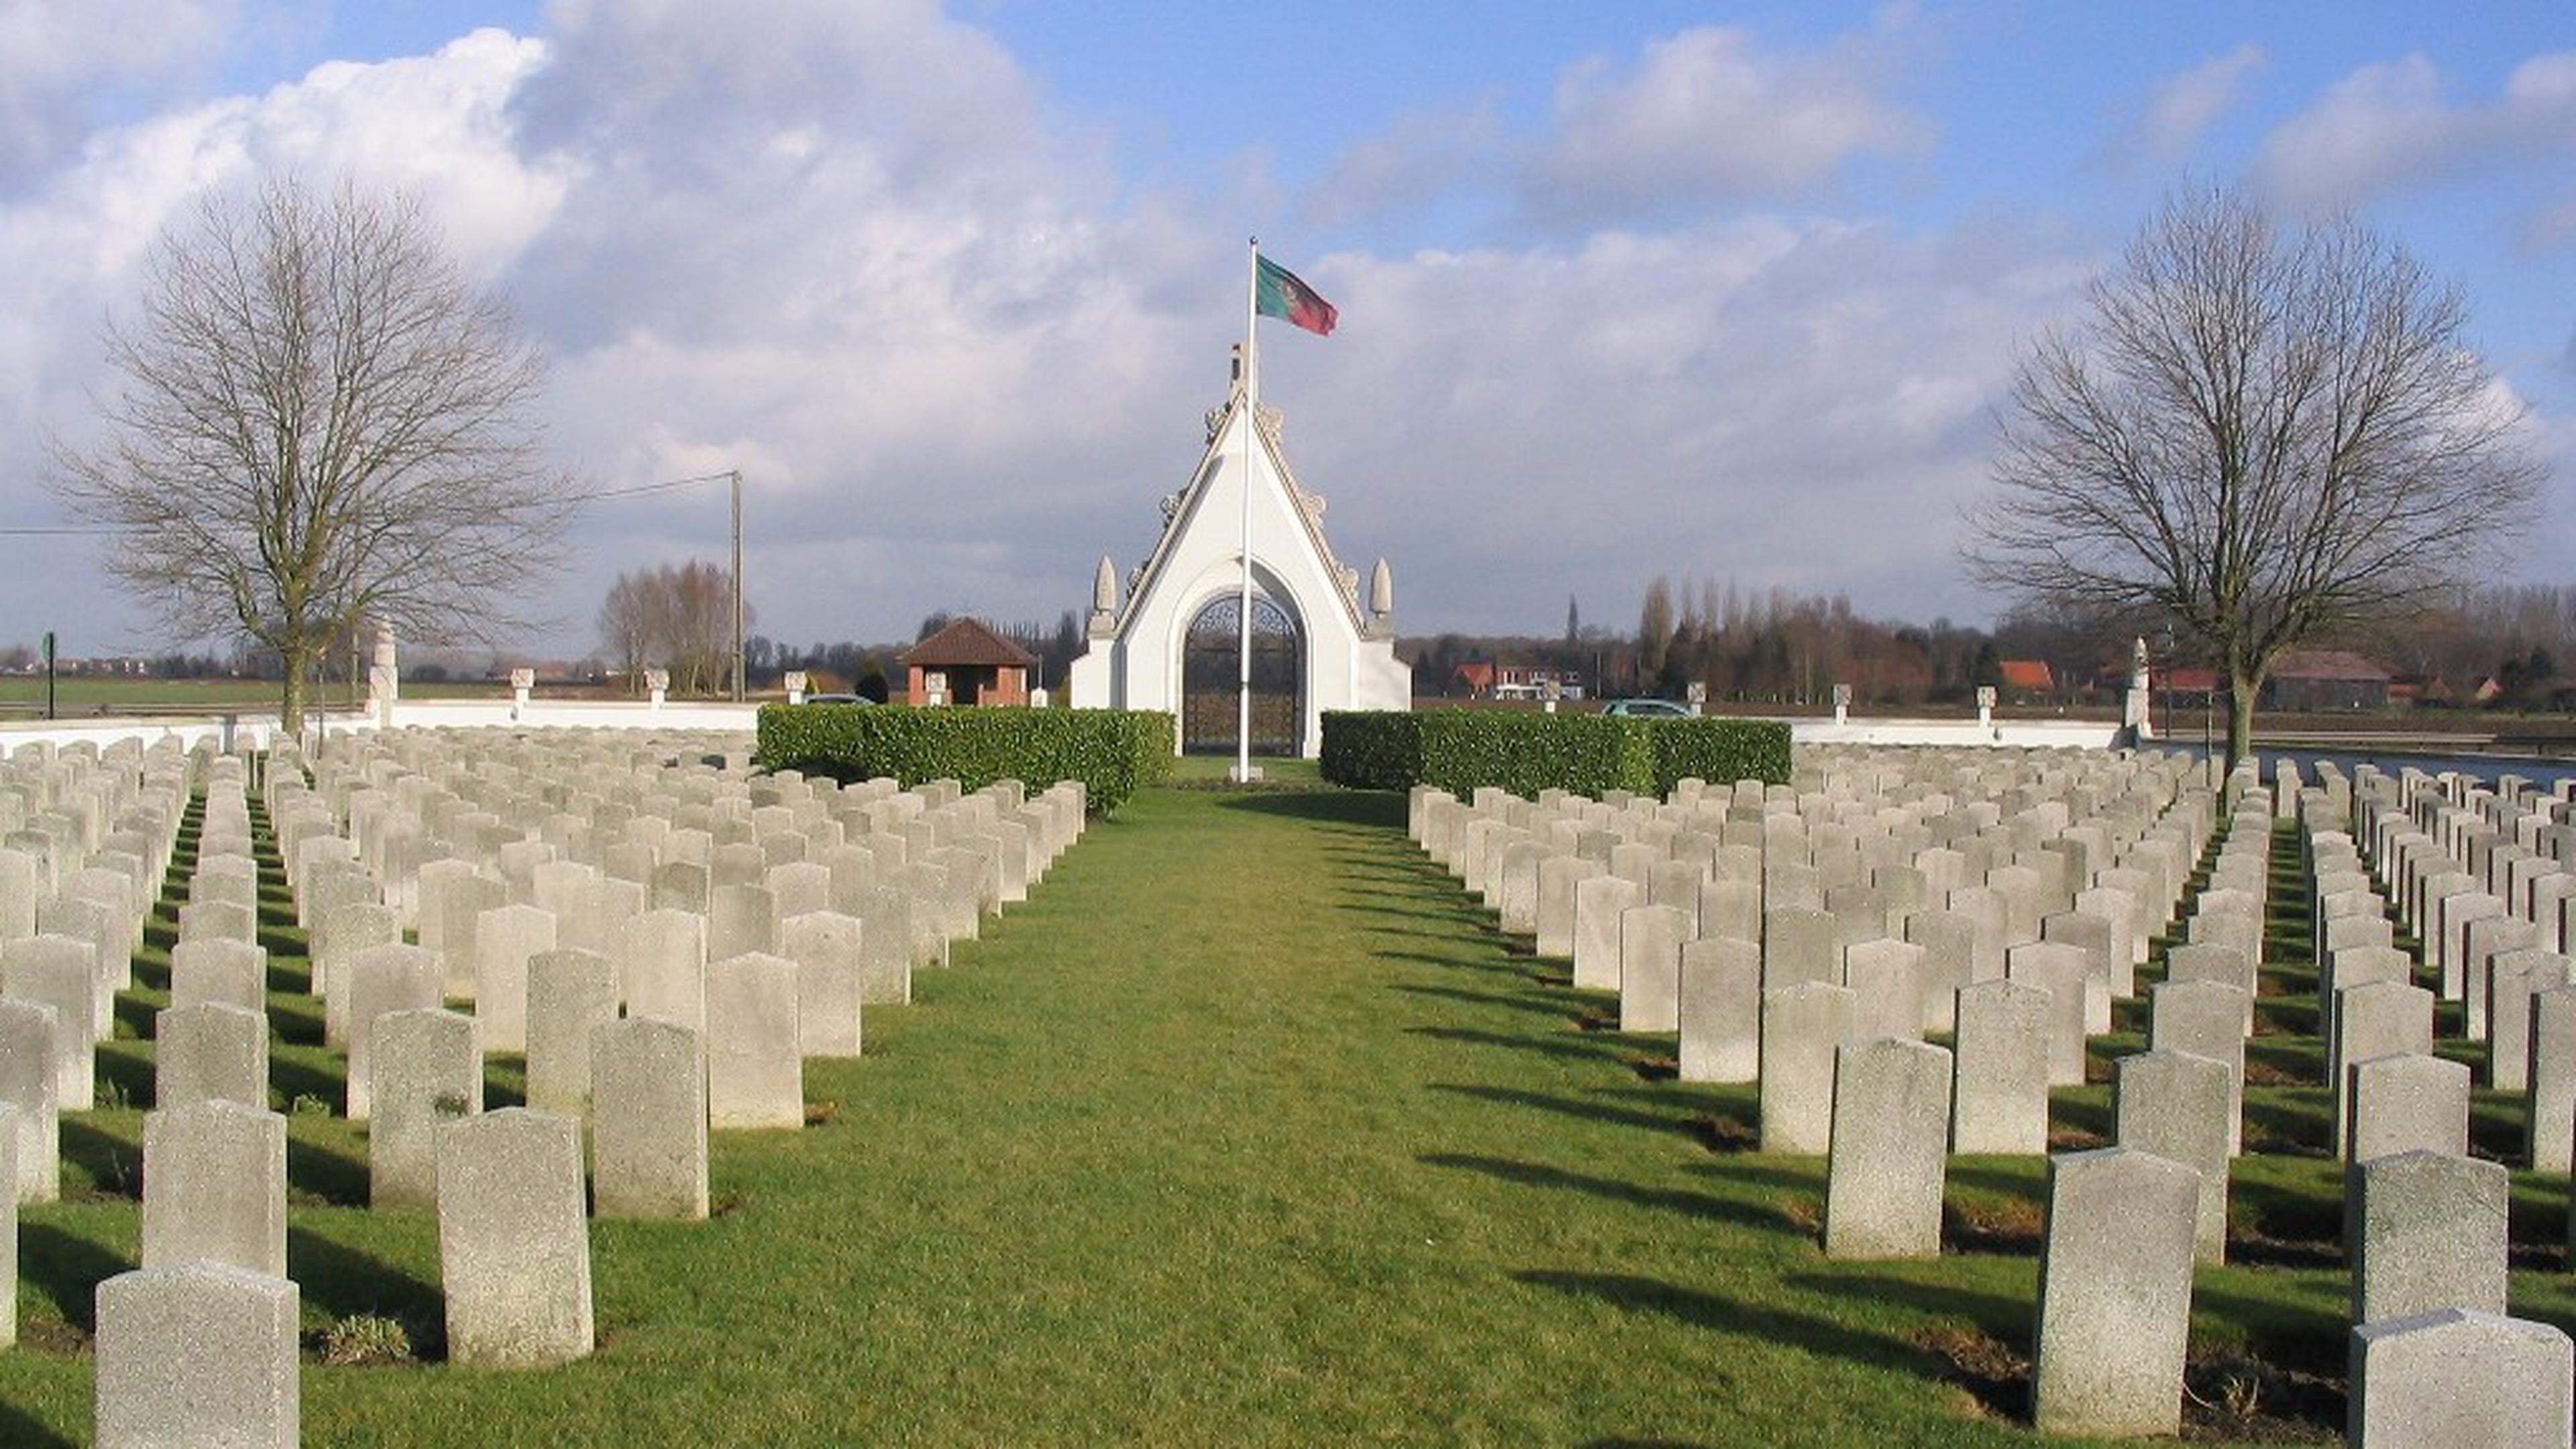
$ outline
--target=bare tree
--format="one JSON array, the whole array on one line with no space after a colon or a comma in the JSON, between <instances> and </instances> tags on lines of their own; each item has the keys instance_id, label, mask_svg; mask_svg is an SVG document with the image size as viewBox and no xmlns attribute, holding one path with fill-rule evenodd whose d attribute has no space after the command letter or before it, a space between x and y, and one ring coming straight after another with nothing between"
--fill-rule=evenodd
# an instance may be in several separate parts
<instances>
[{"instance_id":1,"label":"bare tree","mask_svg":"<svg viewBox=\"0 0 2576 1449\"><path fill-rule=\"evenodd\" d=\"M630 693L640 694L644 688L643 669L653 661L658 622L651 572L639 576L621 572L605 596L598 617L600 644L627 681Z\"/></svg>"},{"instance_id":2,"label":"bare tree","mask_svg":"<svg viewBox=\"0 0 2576 1449\"><path fill-rule=\"evenodd\" d=\"M730 657L732 633L731 575L719 565L701 560L679 565L662 565L620 574L603 600L599 618L602 644L635 675L648 663L670 669L681 694L702 694L714 690L723 680ZM747 624L757 617L747 606L744 617Z\"/></svg>"},{"instance_id":3,"label":"bare tree","mask_svg":"<svg viewBox=\"0 0 2576 1449\"><path fill-rule=\"evenodd\" d=\"M2227 748L2231 765L2248 751L2256 696L2280 654L2303 643L2409 615L2484 568L2527 517L2540 473L2519 442L2520 415L2465 340L2465 305L2403 249L2346 218L2285 231L2240 191L2212 190L2172 198L2132 241L2119 266L2089 287L2089 317L2072 332L2044 334L2020 363L1994 466L1997 491L1972 512L1965 561L1988 584L2074 610L2124 613L2143 633L2171 620L2222 670L2234 698Z\"/></svg>"},{"instance_id":4,"label":"bare tree","mask_svg":"<svg viewBox=\"0 0 2576 1449\"><path fill-rule=\"evenodd\" d=\"M183 639L236 630L279 654L284 667L283 724L301 729L307 676L330 644L370 620L426 640L484 639L509 621L508 597L556 562L569 503L563 477L542 465L533 408L544 375L541 354L518 336L507 311L464 278L413 202L370 198L345 185L325 198L283 179L249 202L205 201L189 226L165 233L148 258L138 319L109 327L104 344L119 390L99 403L105 427L92 447L54 442L54 488L76 515L120 530L106 565Z\"/></svg>"}]
</instances>

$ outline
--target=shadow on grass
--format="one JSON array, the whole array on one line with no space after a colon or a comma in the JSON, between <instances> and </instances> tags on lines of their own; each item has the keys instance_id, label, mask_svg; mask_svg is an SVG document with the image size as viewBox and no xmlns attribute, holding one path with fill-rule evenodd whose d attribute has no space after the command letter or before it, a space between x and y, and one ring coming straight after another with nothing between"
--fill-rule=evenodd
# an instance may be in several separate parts
<instances>
[{"instance_id":1,"label":"shadow on grass","mask_svg":"<svg viewBox=\"0 0 2576 1449\"><path fill-rule=\"evenodd\" d=\"M1520 1036L1460 1027L1420 1025L1403 1028L1406 1034L1469 1045L1490 1046L1526 1051L1567 1059L1604 1064L1614 1064L1619 1056L1614 1044L1597 1037L1568 1037L1557 1039Z\"/></svg>"},{"instance_id":2,"label":"shadow on grass","mask_svg":"<svg viewBox=\"0 0 2576 1449\"><path fill-rule=\"evenodd\" d=\"M105 1132L73 1115L64 1115L59 1124L60 1156L64 1163L77 1167L102 1195L139 1200L141 1189L141 1148Z\"/></svg>"},{"instance_id":3,"label":"shadow on grass","mask_svg":"<svg viewBox=\"0 0 2576 1449\"><path fill-rule=\"evenodd\" d=\"M1407 802L1404 795L1388 792L1320 788L1309 790L1282 790L1229 796L1220 802L1223 808L1249 811L1321 822L1388 827L1401 832L1406 822Z\"/></svg>"},{"instance_id":4,"label":"shadow on grass","mask_svg":"<svg viewBox=\"0 0 2576 1449\"><path fill-rule=\"evenodd\" d=\"M345 1079L340 1073L323 1069L295 1056L272 1054L270 1065L270 1085L291 1106L299 1096L316 1098L330 1105L336 1112L345 1101Z\"/></svg>"},{"instance_id":5,"label":"shadow on grass","mask_svg":"<svg viewBox=\"0 0 2576 1449\"><path fill-rule=\"evenodd\" d=\"M126 1103L139 1110L149 1110L158 1103L155 1059L139 1051L114 1050L103 1044L95 1055L95 1069L100 1080L122 1094Z\"/></svg>"},{"instance_id":6,"label":"shadow on grass","mask_svg":"<svg viewBox=\"0 0 2576 1449\"><path fill-rule=\"evenodd\" d=\"M287 1176L291 1188L328 1204L358 1207L368 1207L371 1196L371 1176L367 1162L322 1145L289 1137L287 1145Z\"/></svg>"},{"instance_id":7,"label":"shadow on grass","mask_svg":"<svg viewBox=\"0 0 2576 1449\"><path fill-rule=\"evenodd\" d=\"M1490 1007L1554 1017L1564 1017L1576 1004L1562 1000L1533 995L1511 995L1456 987L1400 982L1391 984L1388 989L1414 995L1435 997L1481 1007ZM1432 965L1457 966L1465 963L1434 958Z\"/></svg>"},{"instance_id":8,"label":"shadow on grass","mask_svg":"<svg viewBox=\"0 0 2576 1449\"><path fill-rule=\"evenodd\" d=\"M309 1006L285 1006L273 1001L269 1004L268 1015L272 1028L279 1040L293 1045L318 1047L325 1044L325 1023L320 1002Z\"/></svg>"},{"instance_id":9,"label":"shadow on grass","mask_svg":"<svg viewBox=\"0 0 2576 1449\"><path fill-rule=\"evenodd\" d=\"M1823 1296L1897 1304L1928 1316L1973 1324L2016 1347L2025 1348L2036 1308L2030 1296L1977 1291L1953 1285L1929 1283L1880 1271L1857 1272L1792 1274L1781 1279L1783 1285Z\"/></svg>"},{"instance_id":10,"label":"shadow on grass","mask_svg":"<svg viewBox=\"0 0 2576 1449\"><path fill-rule=\"evenodd\" d=\"M338 1318L369 1313L399 1319L410 1331L416 1354L424 1360L444 1358L444 1307L437 1287L358 1249L334 1242L309 1228L290 1225L288 1232L288 1274L297 1284L305 1301Z\"/></svg>"},{"instance_id":11,"label":"shadow on grass","mask_svg":"<svg viewBox=\"0 0 2576 1449\"><path fill-rule=\"evenodd\" d=\"M22 1223L20 1227L20 1272L23 1278L46 1296L66 1322L85 1337L95 1334L95 1288L101 1281L129 1270L133 1265L98 1244L48 1224Z\"/></svg>"},{"instance_id":12,"label":"shadow on grass","mask_svg":"<svg viewBox=\"0 0 2576 1449\"><path fill-rule=\"evenodd\" d=\"M1696 1218L1721 1220L1763 1230L1781 1230L1786 1222L1778 1212L1697 1192L1645 1187L1610 1178L1488 1156L1446 1153L1421 1155L1416 1160L1426 1165L1471 1171L1517 1185L1574 1190L1624 1205L1673 1211Z\"/></svg>"},{"instance_id":13,"label":"shadow on grass","mask_svg":"<svg viewBox=\"0 0 2576 1449\"><path fill-rule=\"evenodd\" d=\"M75 1441L57 1433L16 1408L0 1403L0 1442L26 1449L71 1449Z\"/></svg>"},{"instance_id":14,"label":"shadow on grass","mask_svg":"<svg viewBox=\"0 0 2576 1449\"><path fill-rule=\"evenodd\" d=\"M1924 1368L1925 1355L1910 1345L1853 1329L1816 1316L1785 1310L1775 1305L1757 1305L1641 1276L1529 1269L1512 1275L1519 1282L1572 1295L1595 1298L1630 1312L1659 1314L1714 1332L1742 1336L1871 1365L1910 1363Z\"/></svg>"},{"instance_id":15,"label":"shadow on grass","mask_svg":"<svg viewBox=\"0 0 2576 1449\"><path fill-rule=\"evenodd\" d=\"M1686 1119L1520 1089L1466 1084L1432 1083L1432 1090L1456 1094L1484 1101L1528 1107L1606 1124L1637 1127L1660 1132L1687 1132L1691 1125Z\"/></svg>"}]
</instances>

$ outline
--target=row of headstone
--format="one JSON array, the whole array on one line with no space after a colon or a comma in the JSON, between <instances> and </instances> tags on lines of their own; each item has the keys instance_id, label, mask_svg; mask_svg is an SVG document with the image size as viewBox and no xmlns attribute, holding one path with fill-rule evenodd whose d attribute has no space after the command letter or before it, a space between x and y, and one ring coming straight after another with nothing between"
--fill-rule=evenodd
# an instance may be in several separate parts
<instances>
[{"instance_id":1,"label":"row of headstone","mask_svg":"<svg viewBox=\"0 0 2576 1449\"><path fill-rule=\"evenodd\" d=\"M385 760L440 758L479 781L470 738L443 755L397 737L311 763L281 751L261 786L299 921L306 925L329 1040L348 1052L348 1114L369 1121L371 1200L438 1213L450 1361L501 1366L555 1364L591 1350L587 1216L705 1217L709 1126L802 1126L802 1060L858 1052L862 1004L908 1000L910 972L1030 886L1082 829L1084 802L1078 784L1029 795L1013 783L971 796L942 781L910 793L878 781L852 794L882 808L852 820L818 820L840 792L788 775L748 780L743 762L661 742L625 757L631 783L713 808L704 835L727 837L692 863L689 828L641 807L621 823L660 818L677 872L627 851L626 874L656 875L672 902L547 838L552 815L509 840L509 826L451 816L470 845L405 833L380 801L417 788ZM229 1401L244 1423L294 1424L293 1284L283 1280L283 1118L268 1110L266 971L246 777L236 760L213 776L173 960L172 1003L156 1020L156 1110L147 1116L144 1270L113 1282L129 1322L162 1299L156 1334L178 1318L287 1305L283 1358L236 1321L233 1351L160 1368L161 1380L210 1372L249 1397ZM0 1000L0 1077L28 1061L59 1092L53 1008ZM528 1109L482 1113L482 1057L504 1049L525 1054ZM168 1407L130 1374L101 1373L100 1423L142 1423ZM543 762L575 781L607 755L550 751ZM511 788L554 807L580 802L533 775ZM778 828L829 850L813 861L771 839ZM748 822L763 853L755 873L733 837ZM101 1364L108 1363L108 1285L101 1286ZM33 1134L0 1119L11 1149ZM12 1032L36 1041L25 1054L6 1050Z\"/></svg>"},{"instance_id":2,"label":"row of headstone","mask_svg":"<svg viewBox=\"0 0 2576 1449\"><path fill-rule=\"evenodd\" d=\"M1796 832L1769 823L1787 795L1739 785L1726 808L1765 802L1759 873L1726 854L1722 823L1688 806L1672 837L1651 830L1688 801L1618 802L1619 819L1577 801L1415 796L1416 837L1546 953L1572 956L1577 985L1619 989L1622 1030L1676 1032L1684 1078L1759 1082L1763 1148L1828 1154L1824 1251L1839 1258L1937 1255L1946 1151L2046 1151L2048 1087L2082 1083L2087 1036L2109 1029L2111 1001L2136 994L2134 968L2169 916L2142 921L2097 894L2005 902L2005 942L1998 976L1978 977L1972 923L1963 978L1922 979L1924 945L1903 928L1934 911L1904 912L1893 932L1868 929L1875 900L1829 885L1823 906L1773 906L1777 886L1802 894L1807 877L1769 868ZM2148 997L2148 1050L2113 1062L2115 1146L2052 1158L2032 1402L2042 1429L2112 1436L2178 1431L2193 1264L2225 1256L2229 1157L2241 1150L2245 1059L2265 942L2274 799L2242 776L2215 799L2168 798L2178 868L2109 885L2173 907L2221 799L2231 824ZM2502 1171L2466 1158L2466 1077L2429 1055L2430 1001L2401 997L2383 959L2354 953L2339 985L2321 960L2321 988L2357 1071L2337 1069L2339 1146L2350 1163L2356 1386L2365 1353L2380 1355L2380 1386L2354 1399L2355 1429L2402 1400L2419 1421L2474 1423L2486 1407L2448 1384L2436 1395L2391 1365L2433 1350L2382 1328L2526 1341L2555 1331L2503 1320ZM2394 951L2384 912L2344 874L2358 863L2325 825L2352 815L2350 790L2302 792L2301 851L2320 884L2311 929L2321 950ZM1986 868L1986 890L2010 896L2028 890L2025 863ZM1695 858L1694 824L1720 833L1704 872L1675 871L1672 857ZM2427 1039L2420 1050L2376 1050L2419 1018ZM1909 899L1902 865L1866 881ZM1618 836L1589 863L1583 834L1599 827ZM1586 971L1586 942L1618 969ZM1571 879L1572 912L1549 909ZM1948 1052L1919 1038L1949 1030Z\"/></svg>"}]
</instances>

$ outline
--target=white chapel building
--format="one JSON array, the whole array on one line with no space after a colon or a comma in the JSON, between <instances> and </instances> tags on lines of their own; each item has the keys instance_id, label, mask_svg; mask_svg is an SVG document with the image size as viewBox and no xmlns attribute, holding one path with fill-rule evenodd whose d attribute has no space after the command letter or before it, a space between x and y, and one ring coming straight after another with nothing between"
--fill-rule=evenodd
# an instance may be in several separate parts
<instances>
[{"instance_id":1,"label":"white chapel building","mask_svg":"<svg viewBox=\"0 0 2576 1449\"><path fill-rule=\"evenodd\" d=\"M1300 486L1281 454L1279 412L1266 404L1247 410L1239 358L1228 402L1206 415L1207 446L1187 486L1162 500L1163 530L1149 557L1128 574L1123 592L1113 561L1104 555L1097 570L1086 652L1072 664L1069 683L1073 706L1169 711L1178 717L1178 747L1185 752L1234 752L1238 720L1239 634L1244 489L1249 486L1253 605L1252 752L1257 755L1315 757L1321 750L1321 715L1325 710L1410 708L1411 669L1394 654L1392 574L1382 558L1371 573L1364 599L1358 572L1340 563L1322 531L1326 500Z\"/></svg>"}]
</instances>

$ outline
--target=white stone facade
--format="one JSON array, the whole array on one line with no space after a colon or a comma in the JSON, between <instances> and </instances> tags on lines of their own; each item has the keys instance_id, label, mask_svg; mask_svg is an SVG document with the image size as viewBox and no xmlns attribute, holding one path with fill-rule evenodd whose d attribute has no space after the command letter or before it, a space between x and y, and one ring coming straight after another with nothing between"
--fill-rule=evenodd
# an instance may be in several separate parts
<instances>
[{"instance_id":1,"label":"white stone facade","mask_svg":"<svg viewBox=\"0 0 2576 1449\"><path fill-rule=\"evenodd\" d=\"M1164 501L1165 528L1151 556L1128 577L1123 601L1095 595L1089 646L1069 673L1072 705L1174 712L1180 748L1192 747L1183 706L1184 647L1191 624L1212 601L1238 594L1247 455L1251 490L1251 548L1255 591L1285 612L1297 627L1301 753L1311 758L1320 752L1322 714L1325 710L1410 708L1411 668L1394 655L1391 582L1375 577L1364 607L1359 572L1341 565L1322 534L1323 499L1300 488L1280 453L1278 414L1264 405L1256 430L1239 386L1208 421L1208 445L1188 486ZM1234 739L1230 716L1224 739Z\"/></svg>"}]
</instances>

